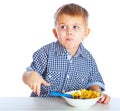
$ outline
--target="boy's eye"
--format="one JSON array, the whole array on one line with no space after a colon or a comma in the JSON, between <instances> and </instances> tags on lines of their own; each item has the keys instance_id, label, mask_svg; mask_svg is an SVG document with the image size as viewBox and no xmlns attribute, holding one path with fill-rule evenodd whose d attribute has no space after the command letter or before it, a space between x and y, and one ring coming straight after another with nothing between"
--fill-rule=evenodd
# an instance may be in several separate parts
<instances>
[{"instance_id":1,"label":"boy's eye","mask_svg":"<svg viewBox=\"0 0 120 111\"><path fill-rule=\"evenodd\" d=\"M73 26L74 29L78 29L80 27L78 26Z\"/></svg>"},{"instance_id":2,"label":"boy's eye","mask_svg":"<svg viewBox=\"0 0 120 111\"><path fill-rule=\"evenodd\" d=\"M61 29L67 29L67 26L63 25L62 24Z\"/></svg>"}]
</instances>

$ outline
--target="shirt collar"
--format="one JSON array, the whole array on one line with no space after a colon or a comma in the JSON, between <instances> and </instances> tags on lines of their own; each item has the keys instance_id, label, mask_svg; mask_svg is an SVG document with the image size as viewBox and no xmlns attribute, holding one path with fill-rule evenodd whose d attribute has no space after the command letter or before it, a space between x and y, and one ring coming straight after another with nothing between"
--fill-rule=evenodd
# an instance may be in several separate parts
<instances>
[{"instance_id":1,"label":"shirt collar","mask_svg":"<svg viewBox=\"0 0 120 111\"><path fill-rule=\"evenodd\" d=\"M59 41L57 41L56 44L56 52L55 52L57 56L62 55L67 53L67 50L61 45Z\"/></svg>"},{"instance_id":2,"label":"shirt collar","mask_svg":"<svg viewBox=\"0 0 120 111\"><path fill-rule=\"evenodd\" d=\"M78 50L75 56L76 57L80 56L87 57L87 52L82 43L79 45L79 46Z\"/></svg>"},{"instance_id":3,"label":"shirt collar","mask_svg":"<svg viewBox=\"0 0 120 111\"><path fill-rule=\"evenodd\" d=\"M67 50L61 45L59 41L57 41L56 44L56 55L60 56L58 55L64 55L68 54ZM79 46L78 50L75 56L73 57L84 56L82 57L87 57L87 52L82 43L79 45Z\"/></svg>"}]
</instances>

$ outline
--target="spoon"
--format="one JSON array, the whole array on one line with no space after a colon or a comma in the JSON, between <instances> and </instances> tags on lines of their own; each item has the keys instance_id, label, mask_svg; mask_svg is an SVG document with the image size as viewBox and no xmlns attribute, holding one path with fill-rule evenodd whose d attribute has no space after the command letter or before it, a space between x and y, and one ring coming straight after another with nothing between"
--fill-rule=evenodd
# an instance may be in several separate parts
<instances>
[{"instance_id":1,"label":"spoon","mask_svg":"<svg viewBox=\"0 0 120 111\"><path fill-rule=\"evenodd\" d=\"M65 94L57 92L52 91L51 90L50 95L55 96L65 97L69 98L73 98L74 97L70 94Z\"/></svg>"}]
</instances>

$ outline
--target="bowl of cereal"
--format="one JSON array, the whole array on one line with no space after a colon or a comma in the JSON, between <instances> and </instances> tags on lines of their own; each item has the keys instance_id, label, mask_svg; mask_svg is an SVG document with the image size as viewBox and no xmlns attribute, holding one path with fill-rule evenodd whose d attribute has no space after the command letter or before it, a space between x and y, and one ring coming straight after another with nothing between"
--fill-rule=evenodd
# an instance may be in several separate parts
<instances>
[{"instance_id":1,"label":"bowl of cereal","mask_svg":"<svg viewBox=\"0 0 120 111\"><path fill-rule=\"evenodd\" d=\"M64 93L67 94L69 94L73 96L73 98L71 98L63 97L68 104L72 106L76 107L80 109L87 109L96 104L97 102L102 96L99 92L93 91L92 90L80 89L81 90L77 90Z\"/></svg>"}]
</instances>

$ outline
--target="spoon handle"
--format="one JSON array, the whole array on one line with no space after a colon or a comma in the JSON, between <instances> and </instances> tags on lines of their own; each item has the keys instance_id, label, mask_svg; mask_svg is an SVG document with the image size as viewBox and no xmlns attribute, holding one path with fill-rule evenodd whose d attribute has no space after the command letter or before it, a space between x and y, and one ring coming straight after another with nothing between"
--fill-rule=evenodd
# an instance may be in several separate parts
<instances>
[{"instance_id":1,"label":"spoon handle","mask_svg":"<svg viewBox=\"0 0 120 111\"><path fill-rule=\"evenodd\" d=\"M65 94L57 92L52 91L51 90L50 95L55 96L65 97L69 98L73 98L74 97L70 94Z\"/></svg>"}]
</instances>

